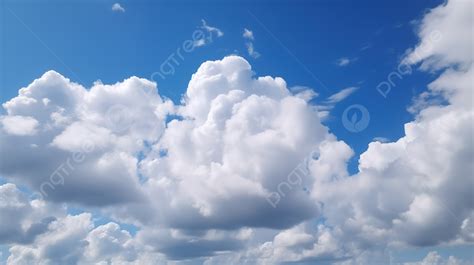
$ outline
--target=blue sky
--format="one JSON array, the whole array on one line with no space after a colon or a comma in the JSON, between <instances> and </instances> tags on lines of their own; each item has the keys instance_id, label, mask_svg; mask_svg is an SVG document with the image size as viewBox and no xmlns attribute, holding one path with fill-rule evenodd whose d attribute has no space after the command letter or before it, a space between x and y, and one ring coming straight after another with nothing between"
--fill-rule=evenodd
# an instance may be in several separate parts
<instances>
[{"instance_id":1,"label":"blue sky","mask_svg":"<svg viewBox=\"0 0 474 265\"><path fill-rule=\"evenodd\" d=\"M225 37L216 39L212 44L184 55L175 74L159 80L158 88L161 94L178 103L185 90L191 76L203 61L218 59L230 54L239 54L248 59L257 75L282 76L290 86L307 86L318 92L321 100L347 87L361 87L358 91L343 103L337 106L327 124L340 138L348 142L359 153L365 150L369 142L375 137L382 137L393 140L403 135L403 128L399 125L409 121L413 117L406 110L413 96L424 90L426 82L435 78L429 74L416 72L399 80L386 99L375 89L379 83L386 80L388 74L395 70L406 50L418 42L412 22L420 19L428 9L439 5L442 1L399 1L391 3L381 3L377 1L364 1L358 4L347 1L278 1L274 3L267 1L248 2L244 1L217 2L155 1L124 2L125 13L110 11L111 1L38 2L22 1L17 2L7 1L2 8L4 20L2 50L3 73L1 77L3 102L16 95L19 87L23 87L46 71L53 69L79 83L89 87L98 79L106 83L113 83L133 75L148 79L184 41L192 38L192 34L201 24L201 18L225 31ZM339 119L346 106L362 102L371 111L371 125L361 133L353 134L344 129ZM263 55L255 60L247 54L242 34L244 28L250 28L255 36L254 46ZM347 58L352 62L342 67L337 64L340 58Z\"/></svg>"},{"instance_id":2,"label":"blue sky","mask_svg":"<svg viewBox=\"0 0 474 265\"><path fill-rule=\"evenodd\" d=\"M385 97L377 90L377 86L396 70L400 63L423 38L417 30L425 15L444 2L423 0L386 2L376 1L230 1L119 1L122 10L112 10L113 1L1 1L0 82L2 103L17 96L19 88L26 87L49 70L53 70L88 89L98 80L105 84L114 84L134 76L156 81L161 97L171 99L175 105L179 105L193 75L204 61L220 60L229 55L239 55L247 60L256 76L282 77L290 90L296 87L307 87L319 95L307 103L311 106L333 106L322 122L338 139L344 141L356 154L347 160L349 175L358 174L359 157L375 139L391 142L405 136L404 124L414 120L415 115L407 110L419 94L427 90L427 85L438 78L444 68L427 71L414 70L397 81ZM183 54L173 74L161 78L153 74L160 71L160 66L188 40L192 40L194 32L203 28L203 19L206 24L222 32L223 36L218 36L217 31L211 31L212 41ZM469 253L472 249L470 245L456 247L436 246L393 249L394 260L398 263L421 260L431 251L436 251L445 258L452 255L462 259L473 260ZM348 107L358 103L368 110L370 118L367 128L355 133L345 128L341 118ZM135 234L137 228L122 219L104 215L77 202L70 205L69 213L95 212L98 226L113 220ZM327 102L332 95L351 87L351 92L333 104ZM16 175L14 171L1 171L0 183L12 182L6 174ZM27 192L32 190L27 181L14 182ZM252 56L247 49L250 42L260 56ZM243 37L244 29L252 31L253 39ZM6 260L7 245L0 248ZM4 108L1 115L7 115Z\"/></svg>"}]
</instances>

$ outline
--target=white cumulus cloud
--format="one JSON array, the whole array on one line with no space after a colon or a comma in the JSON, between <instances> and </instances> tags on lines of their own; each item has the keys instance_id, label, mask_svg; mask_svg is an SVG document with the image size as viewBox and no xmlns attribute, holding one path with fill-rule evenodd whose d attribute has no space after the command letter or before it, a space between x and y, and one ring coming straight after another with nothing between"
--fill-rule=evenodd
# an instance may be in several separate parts
<instances>
[{"instance_id":1,"label":"white cumulus cloud","mask_svg":"<svg viewBox=\"0 0 474 265\"><path fill-rule=\"evenodd\" d=\"M117 12L125 12L125 9L121 6L122 5L118 3L114 3L112 6L112 11Z\"/></svg>"}]
</instances>

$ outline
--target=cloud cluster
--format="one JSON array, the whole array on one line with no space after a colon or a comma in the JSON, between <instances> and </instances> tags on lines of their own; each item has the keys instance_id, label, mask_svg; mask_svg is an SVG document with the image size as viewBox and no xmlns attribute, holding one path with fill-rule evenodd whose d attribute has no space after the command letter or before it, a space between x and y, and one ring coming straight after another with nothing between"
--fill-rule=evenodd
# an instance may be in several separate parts
<instances>
[{"instance_id":1,"label":"cloud cluster","mask_svg":"<svg viewBox=\"0 0 474 265\"><path fill-rule=\"evenodd\" d=\"M416 48L407 52L405 60L426 70L440 71L440 76L429 84L426 92L443 98L445 104L428 104L417 112L415 119L405 125L405 135L394 142L373 141L360 157L357 174L349 175L346 165L354 153L347 144L339 140L321 123L319 109L307 102L315 94L303 95L290 90L280 77L256 77L246 59L236 56L203 63L191 78L181 104L177 105L160 97L154 82L135 77L110 85L97 82L88 90L53 71L48 72L20 91L18 96L3 104L6 114L0 117L1 162L0 173L9 183L0 186L0 243L10 246L7 264L167 264L172 261L194 264L273 264L286 263L315 264L388 264L387 248L457 244L470 244L474 241L473 138L472 80L474 76L472 55L458 56L460 50L466 52L465 39L472 24L471 2L451 1L428 12L420 24L420 44L435 29L451 41L439 41L428 51ZM464 264L453 257L445 258L434 252L416 264ZM338 102L356 90L352 87L333 96L330 103ZM85 209L81 214L68 214L68 205ZM138 231L134 233L124 230L120 224L133 224ZM96 221L94 215L114 220L104 224ZM219 35L219 30L202 23L205 28ZM455 26L459 31L448 31Z\"/></svg>"},{"instance_id":2,"label":"cloud cluster","mask_svg":"<svg viewBox=\"0 0 474 265\"><path fill-rule=\"evenodd\" d=\"M474 181L472 177L474 170L472 163L474 158L473 139L472 79L474 81L472 54L455 55L465 47L464 36L469 36L472 23L472 4L465 1L452 1L427 13L421 24L420 42L423 43L428 31L438 30L445 37L449 39L450 48L446 49L447 42L437 43L423 54L422 61L409 60L414 64L421 63L421 69L425 69L429 66L442 71L439 77L428 85L428 93L441 95L448 104L442 105L434 104L421 110L414 121L405 124L405 136L394 142L389 143L375 142L370 143L368 150L360 156L358 173L353 176L347 176L344 167L326 168L313 161L310 167L315 180L311 194L325 206L322 210L325 226L330 232L331 243L327 243L328 247L335 243L338 251L345 250L346 255L358 257L362 250L404 246L429 246L443 244L473 244L472 231ZM324 249L323 247L301 248L287 247L282 261L301 260L324 255L310 254L311 250ZM286 233L294 233L293 238L308 238L306 244L315 245L321 241L315 232L305 232L302 237L293 228L283 232L274 238L271 244L274 251L282 251L275 244L279 235ZM447 29L453 27L453 20L460 24L454 34ZM407 54L407 58L415 58L416 49ZM335 260L344 256L335 251L332 256ZM379 264L374 260L361 262L363 264ZM339 158L347 161L348 156ZM339 160L333 156L332 162Z\"/></svg>"},{"instance_id":3,"label":"cloud cluster","mask_svg":"<svg viewBox=\"0 0 474 265\"><path fill-rule=\"evenodd\" d=\"M442 257L436 252L430 252L422 261L405 263L404 265L457 265L468 264L468 262L461 261L452 256L449 256L447 260Z\"/></svg>"},{"instance_id":4,"label":"cloud cluster","mask_svg":"<svg viewBox=\"0 0 474 265\"><path fill-rule=\"evenodd\" d=\"M319 145L324 141L330 141L334 139L320 123L317 113L303 100L290 94L283 79L267 77L253 78L250 66L243 58L232 56L219 61L204 63L192 77L183 104L178 111L184 118L170 122L163 136L154 149L141 164L141 168L149 180L149 186L154 192L153 200L168 201L168 205L156 209L172 225L187 228L210 228L215 227L227 229L245 226L258 227L287 227L295 224L306 218L317 215L318 207L300 187L288 194L277 208L272 208L265 198L278 189L278 185L285 180L298 163L312 152L317 153ZM312 185L310 176L305 176L301 183ZM230 207L235 211L226 211ZM189 218L181 218L184 214Z\"/></svg>"},{"instance_id":5,"label":"cloud cluster","mask_svg":"<svg viewBox=\"0 0 474 265\"><path fill-rule=\"evenodd\" d=\"M305 186L298 186L286 193L275 209L267 200L270 194L280 189L279 184L287 179L294 168L311 153L317 157L321 144L335 141L335 137L320 123L317 111L303 99L290 93L283 79L266 76L255 78L248 62L238 56L230 56L222 60L204 63L192 77L181 106L175 106L159 97L154 83L134 77L113 85L107 85L97 82L88 90L53 71L48 72L27 87L20 90L20 94L3 105L8 114L2 117L3 125L0 135L4 144L0 169L7 180L25 185L47 201L78 203L85 206L100 206L111 216L119 220L132 222L142 229L138 235L154 249L172 259L208 256L219 251L228 251L243 248L246 239L244 227L286 228L319 214L319 207L305 191ZM165 124L166 114L175 112L181 117ZM312 186L312 178L308 175L301 178L301 185ZM164 238L157 241L148 235L157 234ZM181 248L190 250L182 253ZM35 126L24 126L31 123Z\"/></svg>"},{"instance_id":6,"label":"cloud cluster","mask_svg":"<svg viewBox=\"0 0 474 265\"><path fill-rule=\"evenodd\" d=\"M36 200L31 201L22 193L18 189L14 184L9 183L0 186L0 219L2 220L2 224L0 228L0 244L20 243L23 244L31 243L36 236L46 231L50 223L56 219L55 216L60 214L60 209L55 209L41 201Z\"/></svg>"},{"instance_id":7,"label":"cloud cluster","mask_svg":"<svg viewBox=\"0 0 474 265\"><path fill-rule=\"evenodd\" d=\"M8 179L27 186L49 200L65 202L75 202L92 205L103 205L128 201L137 201L143 197L139 191L139 179L137 173L137 155L147 143L152 143L159 138L165 126L165 110L170 104L163 102L157 93L155 84L147 80L133 77L113 85L105 85L98 82L88 90L53 71L49 71L28 86L21 89L18 96L3 104L7 114L1 118L0 140L2 143L0 169L1 174Z\"/></svg>"}]
</instances>

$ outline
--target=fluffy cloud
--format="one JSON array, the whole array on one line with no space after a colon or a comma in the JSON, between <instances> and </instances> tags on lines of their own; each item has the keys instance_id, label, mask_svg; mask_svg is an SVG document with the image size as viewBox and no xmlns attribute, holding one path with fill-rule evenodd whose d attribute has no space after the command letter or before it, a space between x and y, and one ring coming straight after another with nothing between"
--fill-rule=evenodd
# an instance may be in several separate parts
<instances>
[{"instance_id":1,"label":"fluffy cloud","mask_svg":"<svg viewBox=\"0 0 474 265\"><path fill-rule=\"evenodd\" d=\"M112 6L112 11L117 12L125 12L125 9L118 3L114 3Z\"/></svg>"},{"instance_id":2,"label":"fluffy cloud","mask_svg":"<svg viewBox=\"0 0 474 265\"><path fill-rule=\"evenodd\" d=\"M153 151L140 163L143 174L148 178L147 187L151 196L150 200L163 202L153 212L171 226L178 228L217 228L230 229L244 226L261 227L287 227L318 214L318 207L303 190L303 186L294 187L294 191L287 193L275 209L267 202L268 197L279 189L279 184L286 181L290 173L313 151L317 154L318 146L324 141L331 141L335 138L328 133L326 128L320 124L317 112L302 99L294 96L289 92L283 79L267 77L253 78L250 66L243 58L232 56L219 61L204 63L193 76L189 84L183 105L177 110L185 118L169 122L162 139L153 147ZM311 177L302 175L302 184L311 185ZM234 211L227 211L231 207Z\"/></svg>"},{"instance_id":3,"label":"fluffy cloud","mask_svg":"<svg viewBox=\"0 0 474 265\"><path fill-rule=\"evenodd\" d=\"M14 184L5 184L0 187L0 218L2 222L0 229L0 243L10 245L7 264L96 264L125 263L142 260L163 260L152 255L146 255L142 245L126 231L121 229L119 225L112 222L95 227L91 213L84 213L77 215L66 215L66 208L40 200L26 197L28 193L20 191Z\"/></svg>"},{"instance_id":4,"label":"fluffy cloud","mask_svg":"<svg viewBox=\"0 0 474 265\"><path fill-rule=\"evenodd\" d=\"M30 201L14 184L5 184L0 186L0 219L2 220L2 224L0 227L0 244L19 243L23 244L32 242L36 236L46 232L50 223L56 219L54 215L60 213L61 210L48 205L43 201L37 200Z\"/></svg>"},{"instance_id":5,"label":"fluffy cloud","mask_svg":"<svg viewBox=\"0 0 474 265\"><path fill-rule=\"evenodd\" d=\"M104 211L119 220L132 222L144 230L139 238L157 252L165 253L170 259L214 255L215 253L243 248L245 241L238 229L245 227L264 227L277 228L288 227L319 214L319 207L308 194L305 186L312 186L312 178L308 175L301 176L301 184L281 190L280 184L289 181L289 174L312 154L317 157L321 144L336 140L320 122L317 111L303 99L290 93L283 78L261 77L255 78L248 62L238 56L230 56L222 60L204 63L192 77L181 106L175 112L183 118L170 121L165 127L166 114L176 109L170 102L163 102L156 92L155 84L143 79L133 77L113 85L107 85L97 82L88 90L53 71L48 72L27 87L20 90L19 96L3 104L7 112L3 119L19 116L29 117L38 121L35 135L21 135L0 131L4 143L3 154L10 154L0 165L1 172L9 180L25 184L44 199L59 202L76 202L86 206L104 206ZM32 246L12 249L12 260L20 252L37 257L46 241L39 240ZM269 203L269 197L279 191L278 208ZM65 262L76 262L76 257L63 257ZM163 239L155 240L148 235L158 233ZM181 247L186 248L190 253L178 254ZM89 252L88 257L105 256ZM137 157L140 153L144 154L141 162ZM53 258L38 256L40 260Z\"/></svg>"},{"instance_id":6,"label":"fluffy cloud","mask_svg":"<svg viewBox=\"0 0 474 265\"><path fill-rule=\"evenodd\" d=\"M455 64L464 64L469 67L473 60L472 45L472 26L473 22L472 9L472 1L455 0L449 1L429 11L423 18L423 20L418 29L418 34L420 38L419 44L406 56L405 61L411 63L421 63L421 69L438 68L443 68Z\"/></svg>"},{"instance_id":7,"label":"fluffy cloud","mask_svg":"<svg viewBox=\"0 0 474 265\"><path fill-rule=\"evenodd\" d=\"M88 242L82 258L87 263L92 263L105 262L110 263L129 262L137 260L141 246L133 238L128 231L122 230L118 224L112 222L97 227L88 233L84 240Z\"/></svg>"},{"instance_id":8,"label":"fluffy cloud","mask_svg":"<svg viewBox=\"0 0 474 265\"><path fill-rule=\"evenodd\" d=\"M94 205L102 205L126 201L136 201L141 199L137 174L137 160L136 156L146 143L156 141L163 131L166 109L170 106L169 102L163 102L156 92L156 85L150 81L133 77L113 85L104 85L98 82L88 90L53 71L49 71L27 87L21 89L18 96L3 104L7 114L1 118L4 127L0 129L1 151L0 173L8 179L24 184L46 199L56 201L72 201Z\"/></svg>"},{"instance_id":9,"label":"fluffy cloud","mask_svg":"<svg viewBox=\"0 0 474 265\"><path fill-rule=\"evenodd\" d=\"M430 252L422 261L416 262L405 263L404 265L457 265L468 264L468 262L464 262L459 260L452 256L449 256L447 260L443 258L436 252Z\"/></svg>"},{"instance_id":10,"label":"fluffy cloud","mask_svg":"<svg viewBox=\"0 0 474 265\"><path fill-rule=\"evenodd\" d=\"M465 36L470 36L472 24L472 2L454 1L441 6L427 14L421 23L420 44L433 36L427 33L427 28L449 39L450 49L445 49L446 42L434 42L432 48L420 57L418 48L408 53L405 62L420 64L422 70L433 68L443 71L437 79L428 85L428 93L442 97L447 104L429 104L418 112L415 120L405 125L405 136L395 142L385 143L377 141L369 144L369 149L360 156L358 173L352 176L347 175L346 162L353 153L343 143L331 142L327 152L321 149L319 158L309 162L310 171L314 179L310 195L323 205L322 212L324 224L315 229L309 221L281 232L270 241L263 242L257 247L228 259L237 265L242 258L260 264L274 264L280 262L322 262L346 264L386 264L390 262L389 256L383 254L387 247L426 246L453 244L472 244L472 226L474 183L472 178L474 153L472 148L473 122L472 98L473 60L470 51L463 56L457 56L458 51L472 46L472 38L466 45ZM454 258L443 259L437 253L430 253L424 260L413 264L463 264ZM418 61L411 58L423 58Z\"/></svg>"},{"instance_id":11,"label":"fluffy cloud","mask_svg":"<svg viewBox=\"0 0 474 265\"><path fill-rule=\"evenodd\" d=\"M221 252L230 252L242 249L247 241L252 235L252 230L248 229L243 229L231 232L217 230L197 231L188 231L173 229L155 229L151 230L142 230L137 236L138 240L145 245L149 246L156 251L165 254L168 259L175 260L179 260L196 258L214 256Z\"/></svg>"},{"instance_id":12,"label":"fluffy cloud","mask_svg":"<svg viewBox=\"0 0 474 265\"><path fill-rule=\"evenodd\" d=\"M179 259L211 256L219 252L241 249L253 234L252 230L245 228L230 232L215 230L201 231L187 231L172 229L143 229L135 236L124 230L117 223L111 222L96 226L90 213L84 213L76 215L66 215L64 207L48 208L45 201L26 199L26 193L19 190L12 184L5 184L0 187L0 215L2 222L2 226L0 230L0 243L12 246L8 249L10 253L6 264L151 264L168 264L167 259Z\"/></svg>"},{"instance_id":13,"label":"fluffy cloud","mask_svg":"<svg viewBox=\"0 0 474 265\"><path fill-rule=\"evenodd\" d=\"M5 132L9 133L8 134L24 136L27 135L34 135L36 132L36 128L38 125L38 121L33 118L29 117L21 116L7 116L2 118L1 122L3 126Z\"/></svg>"},{"instance_id":14,"label":"fluffy cloud","mask_svg":"<svg viewBox=\"0 0 474 265\"><path fill-rule=\"evenodd\" d=\"M50 223L48 232L38 236L33 243L26 245L18 245L12 246L9 250L11 254L8 258L7 264L101 264L125 264L138 259L138 252L139 244L131 238L130 234L122 229L115 223L108 223L95 228L90 214L84 213L79 215L68 215Z\"/></svg>"},{"instance_id":15,"label":"fluffy cloud","mask_svg":"<svg viewBox=\"0 0 474 265\"><path fill-rule=\"evenodd\" d=\"M402 246L428 246L444 244L472 243L470 224L474 207L472 200L474 181L472 177L474 152L472 148L473 122L472 98L473 60L469 53L464 56L455 55L465 48L464 36L469 35L472 22L472 3L467 7L465 1L454 1L430 11L421 23L421 44L431 37L426 31L438 29L437 34L448 37L453 46L449 49L445 49L446 42L435 42L429 51L423 54L423 60L417 61L409 59L410 63L420 63L422 70L430 66L443 71L437 79L429 84L427 93L435 94L444 98L446 105L430 104L417 113L415 121L405 124L405 136L394 142L389 143L375 142L369 144L369 149L360 156L358 173L353 176L344 177L344 172L323 172L315 160L310 166L316 179L311 193L316 201L320 201L324 204L323 213L326 226L331 227L333 236L338 242L339 249L348 249L348 254L355 257L363 250ZM454 16L458 27L455 35L450 35ZM417 52L416 48L406 58L415 58ZM366 260L361 264L378 264ZM339 159L347 160L347 156Z\"/></svg>"}]
</instances>

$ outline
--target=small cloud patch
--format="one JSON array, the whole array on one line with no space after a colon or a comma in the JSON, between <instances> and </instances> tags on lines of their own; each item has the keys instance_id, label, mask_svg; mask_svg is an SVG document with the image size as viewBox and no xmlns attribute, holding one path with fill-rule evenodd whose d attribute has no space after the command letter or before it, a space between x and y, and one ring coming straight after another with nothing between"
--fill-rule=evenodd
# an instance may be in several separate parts
<instances>
[{"instance_id":1,"label":"small cloud patch","mask_svg":"<svg viewBox=\"0 0 474 265\"><path fill-rule=\"evenodd\" d=\"M125 9L118 3L114 3L112 6L112 11L117 12L125 12Z\"/></svg>"}]
</instances>

